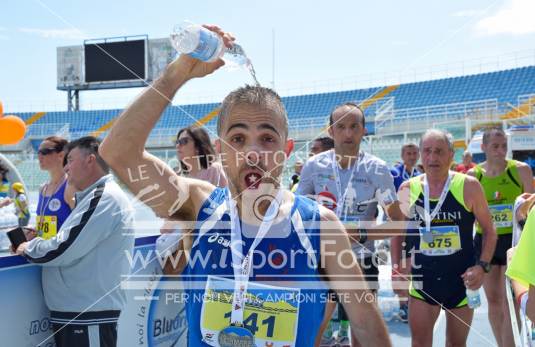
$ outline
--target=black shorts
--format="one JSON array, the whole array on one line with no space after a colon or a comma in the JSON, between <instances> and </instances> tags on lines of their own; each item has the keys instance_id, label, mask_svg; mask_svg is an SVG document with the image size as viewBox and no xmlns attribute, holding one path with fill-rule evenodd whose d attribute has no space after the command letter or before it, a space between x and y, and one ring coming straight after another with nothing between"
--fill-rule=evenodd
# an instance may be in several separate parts
<instances>
[{"instance_id":1,"label":"black shorts","mask_svg":"<svg viewBox=\"0 0 535 347\"><path fill-rule=\"evenodd\" d=\"M117 323L104 323L92 325L65 324L51 323L55 334L54 336L55 342L57 347L90 347L94 346L107 347L116 347L117 339Z\"/></svg>"},{"instance_id":2,"label":"black shorts","mask_svg":"<svg viewBox=\"0 0 535 347\"><path fill-rule=\"evenodd\" d=\"M495 251L491 261L491 265L496 265L503 266L507 265L507 258L506 254L507 250L512 247L512 233L508 234L498 235L498 238ZM476 233L474 240L474 248L476 255L476 259L480 259L481 252L482 248L482 234Z\"/></svg>"},{"instance_id":3,"label":"black shorts","mask_svg":"<svg viewBox=\"0 0 535 347\"><path fill-rule=\"evenodd\" d=\"M410 296L417 299L422 300L431 305L439 305L444 308L449 310L463 307L467 305L466 288L461 277L457 276L431 277L430 276L420 281L421 288L416 288L416 283L411 283L411 287L409 291Z\"/></svg>"}]
</instances>

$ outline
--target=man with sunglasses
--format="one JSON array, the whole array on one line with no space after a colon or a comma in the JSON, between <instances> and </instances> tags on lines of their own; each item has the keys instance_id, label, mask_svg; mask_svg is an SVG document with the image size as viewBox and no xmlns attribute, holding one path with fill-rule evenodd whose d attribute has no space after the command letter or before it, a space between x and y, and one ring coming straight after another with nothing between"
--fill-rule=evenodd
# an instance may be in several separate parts
<instances>
[{"instance_id":1,"label":"man with sunglasses","mask_svg":"<svg viewBox=\"0 0 535 347\"><path fill-rule=\"evenodd\" d=\"M56 235L48 239L37 237L20 245L15 253L25 256L30 262L42 265L42 282L45 301L49 310L56 346L61 347L98 345L116 347L117 333L117 321L127 299L120 287L122 277L130 273L128 258L134 247L133 224L133 209L128 198L115 181L109 172L109 168L98 153L99 140L87 135L68 144L65 170L70 184L77 189L76 198L77 204Z\"/></svg>"},{"instance_id":2,"label":"man with sunglasses","mask_svg":"<svg viewBox=\"0 0 535 347\"><path fill-rule=\"evenodd\" d=\"M299 346L312 346L325 310L325 301L320 301L329 287L348 297L345 303L351 323L360 339L368 346L391 346L386 329L375 305L355 300L360 295L370 294L365 290L345 288L327 279L361 275L359 266L355 261L343 226L332 212L303 197L296 196L281 187L280 179L286 158L293 149L293 141L289 138L287 113L279 96L272 89L256 86L247 86L233 91L224 99L219 115L216 148L221 156L229 182L229 189L217 188L207 182L180 177L157 158L147 153L144 146L149 134L173 96L190 79L206 76L225 64L221 59L207 64L186 55L182 55L169 65L160 79L142 93L119 118L102 144L101 154L127 186L161 217L191 224L191 244L179 243L177 253L184 251L191 255L183 270L178 269L188 295L185 302L188 325L188 346L267 346L278 340L278 345ZM233 37L214 26L205 26L221 36L226 46L232 47ZM303 293L316 299L296 301ZM205 258L207 262L192 261L199 256Z\"/></svg>"}]
</instances>

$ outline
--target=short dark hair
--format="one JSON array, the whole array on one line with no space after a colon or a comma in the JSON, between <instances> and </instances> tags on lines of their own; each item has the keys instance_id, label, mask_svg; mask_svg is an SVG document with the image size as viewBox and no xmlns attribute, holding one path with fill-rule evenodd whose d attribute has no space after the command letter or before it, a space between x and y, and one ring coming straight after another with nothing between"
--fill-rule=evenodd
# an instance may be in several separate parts
<instances>
[{"instance_id":1,"label":"short dark hair","mask_svg":"<svg viewBox=\"0 0 535 347\"><path fill-rule=\"evenodd\" d=\"M496 135L500 136L507 137L502 127L494 126L493 127L489 127L485 129L482 137L482 142L483 144L487 144L492 136Z\"/></svg>"},{"instance_id":2,"label":"short dark hair","mask_svg":"<svg viewBox=\"0 0 535 347\"><path fill-rule=\"evenodd\" d=\"M324 152L331 149L334 148L334 140L330 137L324 136L326 137L320 137L315 139L314 141L317 141L321 143L321 146Z\"/></svg>"},{"instance_id":3,"label":"short dark hair","mask_svg":"<svg viewBox=\"0 0 535 347\"><path fill-rule=\"evenodd\" d=\"M207 131L203 128L196 126L188 126L190 127L183 128L179 130L176 137L177 141L181 134L185 132L193 139L194 145L198 153L199 161L202 168L204 169L208 168L215 159L215 151L211 143L210 137ZM181 166L184 166L183 163L180 163Z\"/></svg>"},{"instance_id":4,"label":"short dark hair","mask_svg":"<svg viewBox=\"0 0 535 347\"><path fill-rule=\"evenodd\" d=\"M417 144L413 142L410 142L405 144L401 147L401 152L402 156L404 152L407 148L415 148L417 151L419 148Z\"/></svg>"},{"instance_id":5,"label":"short dark hair","mask_svg":"<svg viewBox=\"0 0 535 347\"><path fill-rule=\"evenodd\" d=\"M288 118L286 109L279 95L272 89L260 86L246 85L237 89L228 94L222 102L218 117L217 130L219 136L221 133L224 119L228 117L232 108L238 105L253 105L274 110L284 118L286 127L282 130L287 137L288 133Z\"/></svg>"},{"instance_id":6,"label":"short dark hair","mask_svg":"<svg viewBox=\"0 0 535 347\"><path fill-rule=\"evenodd\" d=\"M67 162L67 158L70 151L76 148L80 148L82 150L87 154L91 154L95 155L97 162L100 167L104 172L109 173L110 169L107 163L103 160L98 151L101 142L98 138L91 136L86 136L75 140L68 143L66 150L66 154L64 160L64 167Z\"/></svg>"},{"instance_id":7,"label":"short dark hair","mask_svg":"<svg viewBox=\"0 0 535 347\"><path fill-rule=\"evenodd\" d=\"M355 108L361 112L362 117L361 122L364 129L365 125L365 115L363 110L357 103L353 102L345 102L345 103L335 106L330 114L329 119L329 126L333 126L333 115L336 110L342 107L346 106Z\"/></svg>"}]
</instances>

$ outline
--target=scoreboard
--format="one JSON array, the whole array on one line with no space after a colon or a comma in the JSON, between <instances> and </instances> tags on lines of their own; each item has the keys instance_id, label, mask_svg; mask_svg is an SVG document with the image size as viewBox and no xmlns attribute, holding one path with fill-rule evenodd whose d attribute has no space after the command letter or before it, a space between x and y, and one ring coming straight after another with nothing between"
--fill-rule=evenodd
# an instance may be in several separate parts
<instances>
[{"instance_id":1,"label":"scoreboard","mask_svg":"<svg viewBox=\"0 0 535 347\"><path fill-rule=\"evenodd\" d=\"M85 90L142 87L156 79L170 62L178 55L167 38L149 40L147 35L93 40L85 40L82 45L57 47L57 90Z\"/></svg>"}]
</instances>

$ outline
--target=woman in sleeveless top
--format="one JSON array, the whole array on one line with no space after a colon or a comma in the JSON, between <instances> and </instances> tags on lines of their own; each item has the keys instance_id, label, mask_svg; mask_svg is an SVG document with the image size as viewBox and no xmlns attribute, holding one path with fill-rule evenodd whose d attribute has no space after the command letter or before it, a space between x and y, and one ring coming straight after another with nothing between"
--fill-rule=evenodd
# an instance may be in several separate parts
<instances>
[{"instance_id":1,"label":"woman in sleeveless top","mask_svg":"<svg viewBox=\"0 0 535 347\"><path fill-rule=\"evenodd\" d=\"M190 178L203 180L209 182L215 186L223 188L227 186L227 179L220 162L216 160L216 156L215 151L211 143L209 134L201 127L192 126L178 130L176 141L176 148L179 165L176 172ZM167 220L161 228L161 234L168 233L179 232L179 229L173 221ZM189 238L182 240L186 243L191 242Z\"/></svg>"},{"instance_id":2,"label":"woman in sleeveless top","mask_svg":"<svg viewBox=\"0 0 535 347\"><path fill-rule=\"evenodd\" d=\"M180 173L188 177L207 181L218 187L227 187L227 180L220 162L216 161L215 151L211 143L209 135L203 128L190 126L182 129L177 133L176 145L177 157L179 160L179 169Z\"/></svg>"},{"instance_id":3,"label":"woman in sleeveless top","mask_svg":"<svg viewBox=\"0 0 535 347\"><path fill-rule=\"evenodd\" d=\"M48 181L40 188L38 204L36 214L36 227L37 235L46 239L54 237L57 233L71 212L74 207L74 188L67 183L67 176L63 170L63 165L65 154L64 150L68 142L67 140L58 136L52 136L44 139L39 148L38 153L38 157L40 169L48 172L50 177Z\"/></svg>"}]
</instances>

